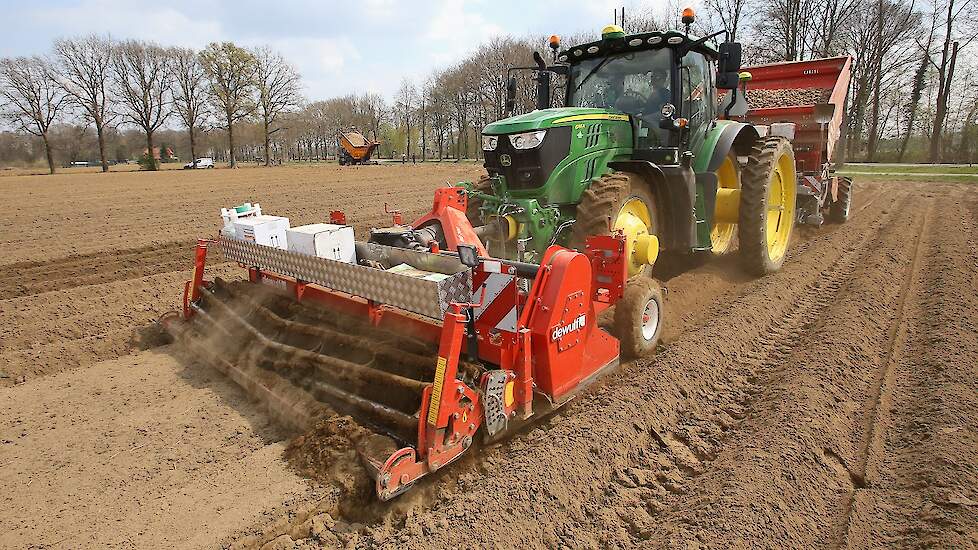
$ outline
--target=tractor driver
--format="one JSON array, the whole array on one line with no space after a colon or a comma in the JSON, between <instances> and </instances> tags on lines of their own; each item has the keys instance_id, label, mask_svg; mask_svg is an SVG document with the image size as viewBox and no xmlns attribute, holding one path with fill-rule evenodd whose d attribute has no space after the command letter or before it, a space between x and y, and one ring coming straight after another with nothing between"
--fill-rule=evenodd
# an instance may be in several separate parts
<instances>
[{"instance_id":1,"label":"tractor driver","mask_svg":"<svg viewBox=\"0 0 978 550\"><path fill-rule=\"evenodd\" d=\"M614 104L614 108L623 112L648 116L660 112L662 105L669 102L671 98L668 69L654 68L646 72L638 74L626 75L623 80L622 85L624 89Z\"/></svg>"}]
</instances>

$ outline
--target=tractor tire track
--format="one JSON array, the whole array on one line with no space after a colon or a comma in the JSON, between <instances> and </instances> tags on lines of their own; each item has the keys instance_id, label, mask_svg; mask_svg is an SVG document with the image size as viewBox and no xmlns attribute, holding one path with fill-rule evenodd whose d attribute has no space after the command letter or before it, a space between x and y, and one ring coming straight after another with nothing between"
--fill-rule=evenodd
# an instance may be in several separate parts
<instances>
[{"instance_id":1,"label":"tractor tire track","mask_svg":"<svg viewBox=\"0 0 978 550\"><path fill-rule=\"evenodd\" d=\"M906 296L903 320L897 332L876 409L866 435L865 484L854 491L842 541L846 546L856 548L904 546L962 548L978 546L978 493L978 422L973 411L978 407L978 330L973 313L978 310L978 285L973 277L976 267L974 241L978 234L974 219L978 202L959 188L950 188L940 195L941 210L925 233L911 291Z\"/></svg>"},{"instance_id":2,"label":"tractor tire track","mask_svg":"<svg viewBox=\"0 0 978 550\"><path fill-rule=\"evenodd\" d=\"M865 436L854 465L852 475L857 482L850 499L845 508L845 520L840 539L836 542L840 546L846 544L853 526L853 511L857 504L859 492L871 482L868 476L871 455L881 452L877 449L881 443L881 430L885 430L892 401L893 375L897 353L903 351L906 346L907 332L906 316L909 302L912 297L914 283L918 282L925 232L930 229L926 224L934 205L930 202L917 229L911 261L902 282L894 319L886 336L885 354L877 380L873 384L867 423L865 429Z\"/></svg>"},{"instance_id":3,"label":"tractor tire track","mask_svg":"<svg viewBox=\"0 0 978 550\"><path fill-rule=\"evenodd\" d=\"M704 491L696 490L701 476L708 479L724 469L723 460L716 469L711 463L738 451L744 428L762 410L767 388L790 378L798 349L805 349L820 325L827 321L826 308L847 290L848 283L875 251L871 245L904 221L891 215L885 225L878 225L824 271L822 277L808 285L781 318L776 319L763 330L753 346L733 360L712 394L689 404L687 410L668 431L655 437L655 443L643 453L643 459L619 471L613 484L609 485L602 520L623 522L630 538L626 541L620 532L601 543L610 545L651 543L656 546L669 546L670 542L684 539L695 533L702 541L710 538L697 533L699 519L695 514L696 508L689 509L682 506L685 501L703 497ZM669 511L678 509L694 512L691 516L680 518L678 524L670 522ZM905 196L896 210L902 210L911 199ZM620 507L621 501L634 503L632 507Z\"/></svg>"}]
</instances>

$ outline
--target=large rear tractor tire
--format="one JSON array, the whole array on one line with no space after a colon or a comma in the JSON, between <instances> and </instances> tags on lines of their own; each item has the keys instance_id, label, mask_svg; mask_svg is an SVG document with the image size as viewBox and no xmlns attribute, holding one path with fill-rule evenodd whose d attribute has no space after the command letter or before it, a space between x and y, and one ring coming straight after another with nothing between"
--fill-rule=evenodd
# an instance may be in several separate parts
<instances>
[{"instance_id":1,"label":"large rear tractor tire","mask_svg":"<svg viewBox=\"0 0 978 550\"><path fill-rule=\"evenodd\" d=\"M648 355L654 352L659 341L663 324L664 310L662 292L657 282L650 278L643 277L630 279L626 285L623 296L615 305L614 316L614 334L619 339L621 355L628 360Z\"/></svg>"},{"instance_id":2,"label":"large rear tractor tire","mask_svg":"<svg viewBox=\"0 0 978 550\"><path fill-rule=\"evenodd\" d=\"M829 221L836 223L844 223L849 220L852 198L852 181L848 178L840 178L838 184L836 200L832 202L829 208Z\"/></svg>"},{"instance_id":3,"label":"large rear tractor tire","mask_svg":"<svg viewBox=\"0 0 978 550\"><path fill-rule=\"evenodd\" d=\"M654 238L658 233L658 213L655 201L647 182L637 174L616 171L602 176L593 182L583 194L576 210L576 220L572 227L571 246L583 251L587 236L608 235L617 229L624 232L627 240L626 251L628 258L628 277L633 277L650 272L650 259L653 263L658 253L658 241Z\"/></svg>"},{"instance_id":4,"label":"large rear tractor tire","mask_svg":"<svg viewBox=\"0 0 978 550\"><path fill-rule=\"evenodd\" d=\"M767 137L756 141L741 179L741 190L738 223L738 237L741 263L748 272L760 276L778 271L783 265L795 221L796 191L795 161L790 143L783 137Z\"/></svg>"}]
</instances>

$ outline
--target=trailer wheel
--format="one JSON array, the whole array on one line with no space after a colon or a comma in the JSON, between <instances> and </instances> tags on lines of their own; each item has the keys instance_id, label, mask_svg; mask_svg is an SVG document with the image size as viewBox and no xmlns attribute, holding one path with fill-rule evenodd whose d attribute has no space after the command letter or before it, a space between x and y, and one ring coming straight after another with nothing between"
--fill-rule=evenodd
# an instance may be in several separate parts
<instances>
[{"instance_id":1,"label":"trailer wheel","mask_svg":"<svg viewBox=\"0 0 978 550\"><path fill-rule=\"evenodd\" d=\"M741 263L748 272L760 276L778 271L784 262L795 220L796 194L796 178L794 157L790 142L782 137L769 137L758 140L754 145L741 181L741 190L738 229Z\"/></svg>"},{"instance_id":2,"label":"trailer wheel","mask_svg":"<svg viewBox=\"0 0 978 550\"><path fill-rule=\"evenodd\" d=\"M661 335L664 308L661 288L654 279L643 277L634 277L627 282L623 296L615 306L614 317L614 332L620 343L621 355L627 359L640 357L651 354L655 350Z\"/></svg>"},{"instance_id":3,"label":"trailer wheel","mask_svg":"<svg viewBox=\"0 0 978 550\"><path fill-rule=\"evenodd\" d=\"M852 181L848 178L840 178L838 183L837 196L836 200L831 203L829 210L829 221L836 223L844 223L849 219L852 197Z\"/></svg>"},{"instance_id":4,"label":"trailer wheel","mask_svg":"<svg viewBox=\"0 0 978 550\"><path fill-rule=\"evenodd\" d=\"M594 180L582 195L576 210L576 220L572 227L571 246L583 251L587 236L609 235L612 230L621 230L627 237L626 250L628 257L628 277L650 272L651 264L658 254L658 240L651 238L658 235L658 210L649 185L640 175L628 172L616 171Z\"/></svg>"}]
</instances>

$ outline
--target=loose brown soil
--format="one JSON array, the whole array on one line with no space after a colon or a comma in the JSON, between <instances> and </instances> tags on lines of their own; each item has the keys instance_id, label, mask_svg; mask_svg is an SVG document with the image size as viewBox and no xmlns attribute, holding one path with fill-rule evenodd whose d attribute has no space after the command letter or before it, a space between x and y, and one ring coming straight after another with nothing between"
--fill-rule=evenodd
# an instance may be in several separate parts
<instances>
[{"instance_id":1,"label":"loose brown soil","mask_svg":"<svg viewBox=\"0 0 978 550\"><path fill-rule=\"evenodd\" d=\"M558 413L502 443L479 449L389 504L370 499L342 416L327 417L301 436L264 402L254 400L219 372L196 362L176 346L157 347L144 328L166 310L177 306L194 237L216 232L219 207L251 199L302 224L320 220L339 206L362 228L385 223L384 199L406 210L409 218L425 208L437 184L479 176L475 165L436 167L282 168L151 174L99 174L1 178L0 187L12 207L0 222L0 323L0 451L0 547L17 547L359 547L854 547L978 547L978 281L978 201L969 185L857 183L852 218L847 225L798 232L782 272L760 279L744 277L733 258L719 258L665 281L668 318L663 350L653 358L627 364ZM234 278L239 269L220 263L208 275Z\"/></svg>"},{"instance_id":2,"label":"loose brown soil","mask_svg":"<svg viewBox=\"0 0 978 550\"><path fill-rule=\"evenodd\" d=\"M221 224L220 208L246 201L259 201L266 212L289 216L294 225L325 221L333 209L343 209L359 233L391 223L384 206L403 210L406 218L417 216L430 206L432 189L447 183L478 177L481 169L477 165L448 163L423 166L296 166L231 170L164 171L156 173L89 173L0 177L0 191L7 200L0 228L0 388L36 376L112 358L148 345L140 330L165 312L179 307L181 286L188 277L196 238L215 236ZM239 272L225 265L217 252L208 261L217 276Z\"/></svg>"}]
</instances>

